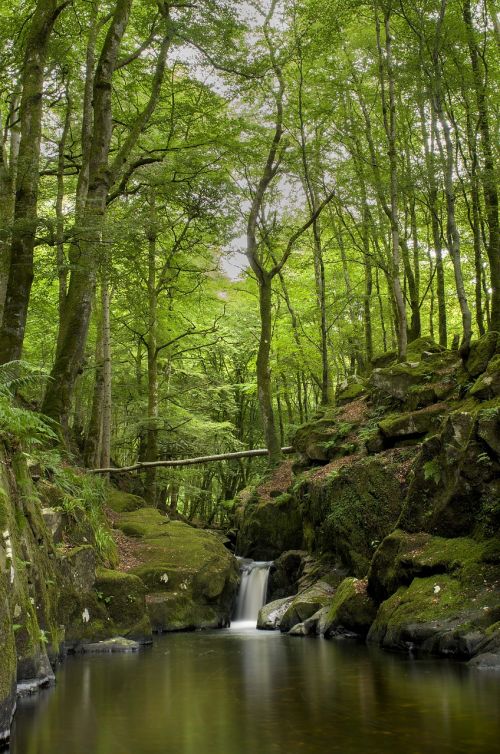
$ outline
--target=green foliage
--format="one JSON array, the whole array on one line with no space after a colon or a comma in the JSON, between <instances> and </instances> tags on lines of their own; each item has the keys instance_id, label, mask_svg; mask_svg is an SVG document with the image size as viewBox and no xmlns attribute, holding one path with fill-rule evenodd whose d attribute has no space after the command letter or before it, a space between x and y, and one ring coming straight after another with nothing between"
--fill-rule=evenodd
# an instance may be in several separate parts
<instances>
[{"instance_id":1,"label":"green foliage","mask_svg":"<svg viewBox=\"0 0 500 754\"><path fill-rule=\"evenodd\" d=\"M20 441L26 449L33 448L49 441L54 441L57 437L53 424L49 419L27 407L23 407L15 397L20 390L38 385L46 379L45 373L38 368L24 361L16 361L0 365L0 433Z\"/></svg>"},{"instance_id":2,"label":"green foliage","mask_svg":"<svg viewBox=\"0 0 500 754\"><path fill-rule=\"evenodd\" d=\"M439 463L436 459L425 462L423 469L424 469L424 476L425 480L432 480L434 483L439 484L441 477L441 469Z\"/></svg>"}]
</instances>

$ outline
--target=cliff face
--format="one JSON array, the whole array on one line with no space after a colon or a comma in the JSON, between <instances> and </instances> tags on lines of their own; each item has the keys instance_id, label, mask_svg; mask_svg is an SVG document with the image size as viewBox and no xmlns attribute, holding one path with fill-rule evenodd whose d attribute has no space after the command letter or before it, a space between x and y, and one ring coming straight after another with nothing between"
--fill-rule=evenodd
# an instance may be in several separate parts
<instances>
[{"instance_id":1,"label":"cliff face","mask_svg":"<svg viewBox=\"0 0 500 754\"><path fill-rule=\"evenodd\" d=\"M390 363L373 370L369 378L353 380L338 390L336 404L297 431L293 443L299 454L290 481L279 470L254 490L241 496L236 512L239 545L251 554L264 541L269 552L285 550L283 532L293 530L292 547L316 556L320 575L342 572L347 577L315 614L291 628L295 634L357 635L391 649L414 650L491 664L500 662L500 338L492 332L474 344L467 362L424 338L411 344L406 364ZM281 525L284 503L288 512L285 530ZM289 605L302 599L300 589ZM273 486L273 479L286 482ZM281 628L290 629L290 619Z\"/></svg>"}]
</instances>

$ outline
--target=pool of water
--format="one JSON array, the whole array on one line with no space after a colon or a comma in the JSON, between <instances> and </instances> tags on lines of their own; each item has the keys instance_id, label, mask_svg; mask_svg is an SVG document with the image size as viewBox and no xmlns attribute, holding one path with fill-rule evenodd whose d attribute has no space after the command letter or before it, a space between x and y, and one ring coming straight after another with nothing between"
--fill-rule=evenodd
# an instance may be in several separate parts
<instances>
[{"instance_id":1,"label":"pool of water","mask_svg":"<svg viewBox=\"0 0 500 754\"><path fill-rule=\"evenodd\" d=\"M57 674L57 686L34 697L19 701L9 754L324 754L337 751L342 754L493 754L500 751L500 675L469 670L466 666L439 661L419 661L392 655L350 643L294 638L268 632L223 630L218 632L173 634L157 638L153 647L132 655L69 657Z\"/></svg>"}]
</instances>

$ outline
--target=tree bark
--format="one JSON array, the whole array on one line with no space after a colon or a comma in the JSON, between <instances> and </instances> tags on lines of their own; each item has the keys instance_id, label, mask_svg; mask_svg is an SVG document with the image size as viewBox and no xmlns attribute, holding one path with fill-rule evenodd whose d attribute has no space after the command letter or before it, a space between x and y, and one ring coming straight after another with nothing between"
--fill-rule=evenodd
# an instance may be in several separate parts
<instances>
[{"instance_id":1,"label":"tree bark","mask_svg":"<svg viewBox=\"0 0 500 754\"><path fill-rule=\"evenodd\" d=\"M33 256L37 223L37 211L39 176L39 166L44 75L49 41L53 26L59 14L67 3L57 6L57 0L38 0L28 31L23 63L22 88L20 107L20 136L10 261L2 323L0 331L0 363L21 359L31 288L34 274L33 267Z\"/></svg>"}]
</instances>

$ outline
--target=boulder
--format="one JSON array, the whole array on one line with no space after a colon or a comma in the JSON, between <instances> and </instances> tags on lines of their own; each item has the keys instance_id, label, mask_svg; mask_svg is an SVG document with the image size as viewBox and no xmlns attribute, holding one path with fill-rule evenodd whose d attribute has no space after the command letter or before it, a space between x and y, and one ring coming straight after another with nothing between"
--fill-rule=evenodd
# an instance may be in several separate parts
<instances>
[{"instance_id":1,"label":"boulder","mask_svg":"<svg viewBox=\"0 0 500 754\"><path fill-rule=\"evenodd\" d=\"M305 540L311 549L332 554L333 558L343 564L354 576L361 577L366 575L374 550L379 543L395 526L401 512L407 475L401 469L411 466L412 460L418 451L415 447L398 450L393 450L367 457L356 458L351 462L333 469L330 474L325 474L327 467L309 475L297 489L296 496L300 503L304 522Z\"/></svg>"},{"instance_id":2,"label":"boulder","mask_svg":"<svg viewBox=\"0 0 500 754\"><path fill-rule=\"evenodd\" d=\"M500 596L497 566L488 562L488 543L465 538L447 539L422 534L410 535L403 532L397 532L384 542L376 553L369 576L368 591L376 599L383 599L368 635L368 640L390 649L410 650L417 649L425 653L468 659L485 646L488 627L500 620Z\"/></svg>"},{"instance_id":3,"label":"boulder","mask_svg":"<svg viewBox=\"0 0 500 754\"><path fill-rule=\"evenodd\" d=\"M331 604L328 608L323 631L326 639L339 636L349 636L365 638L376 615L377 607L367 591L367 579L358 579L350 577L344 580L338 588Z\"/></svg>"},{"instance_id":4,"label":"boulder","mask_svg":"<svg viewBox=\"0 0 500 754\"><path fill-rule=\"evenodd\" d=\"M115 637L110 639L98 642L82 644L81 651L85 653L95 654L124 653L135 652L140 649L140 643L123 637Z\"/></svg>"},{"instance_id":5,"label":"boulder","mask_svg":"<svg viewBox=\"0 0 500 754\"><path fill-rule=\"evenodd\" d=\"M293 600L293 597L287 597L275 600L268 603L261 608L258 615L257 628L263 630L275 630L279 628L284 614Z\"/></svg>"},{"instance_id":6,"label":"boulder","mask_svg":"<svg viewBox=\"0 0 500 754\"><path fill-rule=\"evenodd\" d=\"M469 391L469 395L479 400L488 400L500 395L500 354L496 354L489 362L485 372L479 377Z\"/></svg>"},{"instance_id":7,"label":"boulder","mask_svg":"<svg viewBox=\"0 0 500 754\"><path fill-rule=\"evenodd\" d=\"M429 432L435 431L439 428L443 416L448 410L447 404L439 403L420 410L407 413L390 416L378 422L378 426L385 440L386 444L396 444L411 438L421 438Z\"/></svg>"},{"instance_id":8,"label":"boulder","mask_svg":"<svg viewBox=\"0 0 500 754\"><path fill-rule=\"evenodd\" d=\"M288 632L296 625L305 621L331 602L335 590L331 585L324 581L319 581L311 587L301 592L295 596L285 611L281 619L280 626L280 632Z\"/></svg>"},{"instance_id":9,"label":"boulder","mask_svg":"<svg viewBox=\"0 0 500 754\"><path fill-rule=\"evenodd\" d=\"M142 508L120 515L116 525L135 542L135 557L138 562L129 572L144 582L146 593L146 603L153 631L168 631L221 626L228 624L239 579L239 571L236 559L224 546L219 537L209 531L198 529L179 521L170 521L156 509Z\"/></svg>"},{"instance_id":10,"label":"boulder","mask_svg":"<svg viewBox=\"0 0 500 754\"><path fill-rule=\"evenodd\" d=\"M301 548L303 537L302 520L297 502L290 494L286 493L274 498L257 501L250 500L239 513L239 525L236 546L236 551L239 555L257 560L273 560L285 551Z\"/></svg>"},{"instance_id":11,"label":"boulder","mask_svg":"<svg viewBox=\"0 0 500 754\"><path fill-rule=\"evenodd\" d=\"M131 512L146 507L146 501L142 498L136 495L125 492L114 487L110 487L107 498L107 504L110 509L118 513L122 513Z\"/></svg>"},{"instance_id":12,"label":"boulder","mask_svg":"<svg viewBox=\"0 0 500 754\"><path fill-rule=\"evenodd\" d=\"M146 588L142 580L134 574L107 569L99 568L96 576L95 589L99 600L105 604L110 618L113 623L112 632L128 640L133 640L142 644L151 642L151 626L145 600Z\"/></svg>"},{"instance_id":13,"label":"boulder","mask_svg":"<svg viewBox=\"0 0 500 754\"><path fill-rule=\"evenodd\" d=\"M500 338L497 332L492 331L487 333L477 341L472 342L467 360L465 366L467 371L471 377L476 378L486 371L489 362L496 353Z\"/></svg>"},{"instance_id":14,"label":"boulder","mask_svg":"<svg viewBox=\"0 0 500 754\"><path fill-rule=\"evenodd\" d=\"M276 600L297 593L299 580L303 572L304 562L308 556L306 551L302 550L290 550L283 553L275 560L270 569L267 594L269 601Z\"/></svg>"}]
</instances>

